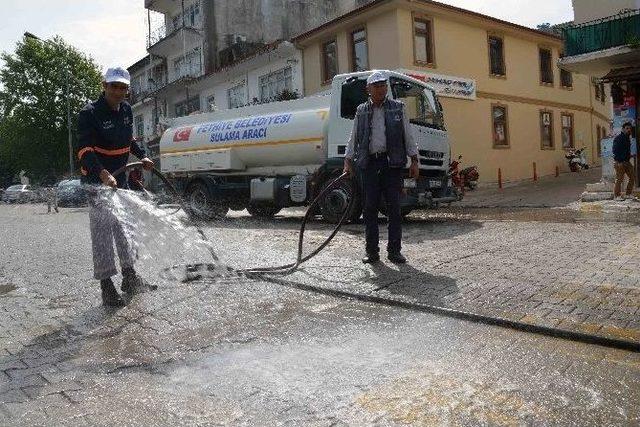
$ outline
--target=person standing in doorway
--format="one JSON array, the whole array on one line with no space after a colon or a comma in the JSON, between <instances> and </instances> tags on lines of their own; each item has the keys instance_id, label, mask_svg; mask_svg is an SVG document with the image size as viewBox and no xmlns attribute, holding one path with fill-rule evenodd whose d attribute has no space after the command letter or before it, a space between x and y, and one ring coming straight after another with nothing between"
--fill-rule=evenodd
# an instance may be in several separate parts
<instances>
[{"instance_id":1,"label":"person standing in doorway","mask_svg":"<svg viewBox=\"0 0 640 427\"><path fill-rule=\"evenodd\" d=\"M409 173L410 178L418 178L419 173L417 144L413 138L403 103L387 97L388 88L387 75L375 70L367 79L367 89L370 99L357 107L352 133L346 150L344 162L344 172L353 175L354 163L362 177L364 204L364 216L366 240L366 256L361 260L365 263L375 263L379 261L379 240L378 211L381 193L384 195L388 220L388 239L387 248L388 258L391 262L401 264L406 262L406 258L401 254L402 224L400 201L403 180L402 173L407 163L407 157L411 158Z\"/></svg>"},{"instance_id":2,"label":"person standing in doorway","mask_svg":"<svg viewBox=\"0 0 640 427\"><path fill-rule=\"evenodd\" d=\"M613 144L614 165L616 176L614 190L614 195L615 199L620 201L626 198L636 199L633 195L634 183L635 179L634 168L631 162L631 141L630 137L633 127L631 122L626 122L623 126L620 134L615 137ZM625 196L622 196L621 191L622 183L626 175L628 179Z\"/></svg>"},{"instance_id":3,"label":"person standing in doorway","mask_svg":"<svg viewBox=\"0 0 640 427\"><path fill-rule=\"evenodd\" d=\"M124 172L113 177L114 172L126 165L130 152L140 159L145 169L152 169L154 165L134 139L132 125L133 120L131 106L125 101L130 83L130 76L127 70L118 67L108 69L103 80L103 92L99 99L90 103L80 112L78 120L78 157L82 165L82 182L86 184L98 185L102 184L113 188L127 188L127 180ZM94 268L94 277L100 281L103 304L107 306L123 306L124 302L114 285L111 277L117 274L114 256L114 239L118 254L123 278L121 286L122 291L131 295L158 288L146 283L134 270L135 254L122 225L111 210L98 195L98 191L90 191L89 196L90 210L89 214Z\"/></svg>"}]
</instances>

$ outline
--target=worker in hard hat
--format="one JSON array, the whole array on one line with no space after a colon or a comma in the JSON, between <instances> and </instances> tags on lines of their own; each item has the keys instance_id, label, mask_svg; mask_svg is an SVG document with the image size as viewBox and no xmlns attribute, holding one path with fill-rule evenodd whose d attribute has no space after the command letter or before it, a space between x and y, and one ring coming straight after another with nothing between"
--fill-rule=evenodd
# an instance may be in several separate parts
<instances>
[{"instance_id":1,"label":"worker in hard hat","mask_svg":"<svg viewBox=\"0 0 640 427\"><path fill-rule=\"evenodd\" d=\"M127 180L124 172L116 176L111 174L126 165L130 152L140 159L145 169L152 169L154 164L146 155L144 151L134 140L132 125L133 120L131 106L125 101L130 83L130 76L127 70L118 67L108 69L104 75L102 95L95 101L90 103L80 112L78 122L78 157L82 165L83 183L97 185L101 184L114 188L127 188ZM135 255L128 237L122 225L113 212L95 192L89 197L90 211L89 215L93 254L94 276L101 284L103 305L119 307L125 304L115 287L111 277L118 273L115 263L114 242L117 249L123 278L121 286L122 291L132 295L157 288L143 280L134 269Z\"/></svg>"}]
</instances>

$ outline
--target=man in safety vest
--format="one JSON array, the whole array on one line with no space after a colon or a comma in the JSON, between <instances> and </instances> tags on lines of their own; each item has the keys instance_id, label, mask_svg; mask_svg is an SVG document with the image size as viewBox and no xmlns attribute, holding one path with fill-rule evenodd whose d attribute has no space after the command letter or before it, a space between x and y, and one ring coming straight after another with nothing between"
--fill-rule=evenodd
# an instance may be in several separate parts
<instances>
[{"instance_id":1,"label":"man in safety vest","mask_svg":"<svg viewBox=\"0 0 640 427\"><path fill-rule=\"evenodd\" d=\"M103 92L99 99L90 103L80 112L78 120L78 157L82 166L82 183L98 185L102 184L114 188L128 188L125 172L113 177L112 173L126 165L130 152L140 159L147 170L152 169L154 165L152 161L146 157L144 150L134 141L132 125L133 120L131 106L125 101L130 83L130 76L128 70L119 67L107 69L103 81ZM134 268L135 256L134 251L122 225L109 207L97 196L97 192L93 191L89 195L90 210L89 214L93 256L94 276L101 284L103 304L107 306L123 306L124 302L115 287L111 278L118 273L115 263L113 241L117 248L123 278L121 290L131 295L158 288L146 283L136 272Z\"/></svg>"}]
</instances>

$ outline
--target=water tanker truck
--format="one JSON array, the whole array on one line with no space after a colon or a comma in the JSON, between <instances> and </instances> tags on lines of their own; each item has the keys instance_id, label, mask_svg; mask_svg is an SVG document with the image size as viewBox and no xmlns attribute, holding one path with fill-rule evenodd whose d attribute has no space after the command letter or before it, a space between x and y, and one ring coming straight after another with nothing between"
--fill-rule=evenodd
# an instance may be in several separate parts
<instances>
[{"instance_id":1,"label":"water tanker truck","mask_svg":"<svg viewBox=\"0 0 640 427\"><path fill-rule=\"evenodd\" d=\"M222 218L230 210L246 210L255 217L271 217L283 208L308 205L324 187L342 172L344 155L350 135L357 106L367 100L366 80L372 71L337 75L333 78L330 92L295 100L270 103L176 118L162 136L160 142L160 170L177 184L193 212L202 219ZM388 77L388 96L404 102L419 151L420 175L417 180L406 179L401 199L403 215L417 208L431 208L458 200L458 195L447 174L450 158L450 149L441 106L434 90L423 82L393 71L383 71ZM348 215L353 221L360 216L362 208L360 185L357 180L343 180L324 197L317 212L327 221L336 222L348 206L350 198L355 198Z\"/></svg>"}]
</instances>

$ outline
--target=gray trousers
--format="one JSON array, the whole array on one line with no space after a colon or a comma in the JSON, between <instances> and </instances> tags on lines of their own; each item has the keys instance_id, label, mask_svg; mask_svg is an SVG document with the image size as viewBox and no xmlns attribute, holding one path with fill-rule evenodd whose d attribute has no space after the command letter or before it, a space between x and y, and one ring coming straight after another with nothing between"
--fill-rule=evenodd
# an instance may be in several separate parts
<instances>
[{"instance_id":1,"label":"gray trousers","mask_svg":"<svg viewBox=\"0 0 640 427\"><path fill-rule=\"evenodd\" d=\"M95 279L101 280L106 279L119 273L116 268L113 243L115 239L115 244L122 269L133 267L135 260L134 250L121 223L113 213L109 207L105 205L103 201L98 198L90 197L90 208L89 215Z\"/></svg>"}]
</instances>

